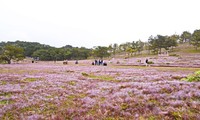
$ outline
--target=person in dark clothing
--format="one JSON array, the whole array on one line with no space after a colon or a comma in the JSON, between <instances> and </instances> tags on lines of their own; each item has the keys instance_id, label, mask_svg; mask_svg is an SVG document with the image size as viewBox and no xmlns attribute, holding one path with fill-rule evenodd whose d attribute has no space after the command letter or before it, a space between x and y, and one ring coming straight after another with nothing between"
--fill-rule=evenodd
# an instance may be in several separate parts
<instances>
[{"instance_id":1,"label":"person in dark clothing","mask_svg":"<svg viewBox=\"0 0 200 120\"><path fill-rule=\"evenodd\" d=\"M95 58L95 64L93 65L97 65L97 60Z\"/></svg>"},{"instance_id":2,"label":"person in dark clothing","mask_svg":"<svg viewBox=\"0 0 200 120\"><path fill-rule=\"evenodd\" d=\"M146 59L145 62L146 66L148 66L148 59Z\"/></svg>"},{"instance_id":3,"label":"person in dark clothing","mask_svg":"<svg viewBox=\"0 0 200 120\"><path fill-rule=\"evenodd\" d=\"M76 59L75 64L78 64L78 60L77 61Z\"/></svg>"}]
</instances>

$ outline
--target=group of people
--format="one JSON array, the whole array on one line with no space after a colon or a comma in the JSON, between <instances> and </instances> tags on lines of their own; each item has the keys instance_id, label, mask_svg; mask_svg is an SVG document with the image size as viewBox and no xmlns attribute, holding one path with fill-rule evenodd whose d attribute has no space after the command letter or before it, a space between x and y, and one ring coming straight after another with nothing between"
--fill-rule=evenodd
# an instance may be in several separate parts
<instances>
[{"instance_id":1,"label":"group of people","mask_svg":"<svg viewBox=\"0 0 200 120\"><path fill-rule=\"evenodd\" d=\"M106 61L105 63L102 59L96 60L96 58L94 62L92 62L92 65L100 65L107 66L107 65Z\"/></svg>"},{"instance_id":2,"label":"group of people","mask_svg":"<svg viewBox=\"0 0 200 120\"><path fill-rule=\"evenodd\" d=\"M97 60L95 59L94 63L93 61L92 64L93 65L98 65L107 66L107 63L101 59ZM145 65L148 66L150 66L150 64L147 58L145 61ZM66 60L62 62L64 63L62 64L68 64L68 61ZM76 59L75 64L78 64L78 60L77 61ZM138 60L139 63L141 63L141 60ZM119 61L118 60L118 62L119 62ZM118 63L117 62L117 64L118 64Z\"/></svg>"}]
</instances>

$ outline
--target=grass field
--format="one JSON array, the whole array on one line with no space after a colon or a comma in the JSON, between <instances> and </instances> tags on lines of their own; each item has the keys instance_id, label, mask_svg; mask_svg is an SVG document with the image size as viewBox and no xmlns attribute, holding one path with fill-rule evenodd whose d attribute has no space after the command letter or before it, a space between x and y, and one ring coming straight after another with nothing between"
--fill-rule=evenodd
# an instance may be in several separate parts
<instances>
[{"instance_id":1,"label":"grass field","mask_svg":"<svg viewBox=\"0 0 200 120\"><path fill-rule=\"evenodd\" d=\"M168 119L174 120L175 119L200 119L200 82L187 82L180 79L184 78L195 71L199 70L198 68L166 67L122 66L117 66L109 64L108 66L93 66L89 64L91 62L84 62L76 65L75 64L63 65L59 63L44 62L40 62L33 64L22 64L0 65L0 119L4 120L17 119L64 119L87 119L94 120L98 119L105 120L118 120L137 119L142 120L147 119L151 120Z\"/></svg>"}]
</instances>

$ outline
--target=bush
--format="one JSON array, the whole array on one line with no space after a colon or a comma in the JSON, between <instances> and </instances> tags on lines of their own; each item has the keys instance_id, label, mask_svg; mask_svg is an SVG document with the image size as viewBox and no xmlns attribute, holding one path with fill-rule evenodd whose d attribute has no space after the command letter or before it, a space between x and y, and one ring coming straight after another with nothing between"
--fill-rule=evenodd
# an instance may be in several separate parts
<instances>
[{"instance_id":1,"label":"bush","mask_svg":"<svg viewBox=\"0 0 200 120\"><path fill-rule=\"evenodd\" d=\"M189 82L200 82L200 71L198 71L196 72L194 74L186 76L188 77L181 79Z\"/></svg>"},{"instance_id":2,"label":"bush","mask_svg":"<svg viewBox=\"0 0 200 120\"><path fill-rule=\"evenodd\" d=\"M170 54L169 56L179 57L179 55L177 54Z\"/></svg>"},{"instance_id":3,"label":"bush","mask_svg":"<svg viewBox=\"0 0 200 120\"><path fill-rule=\"evenodd\" d=\"M83 72L82 75L86 77L90 76L89 75L89 74Z\"/></svg>"},{"instance_id":4,"label":"bush","mask_svg":"<svg viewBox=\"0 0 200 120\"><path fill-rule=\"evenodd\" d=\"M154 62L152 61L148 61L148 64L154 64Z\"/></svg>"}]
</instances>

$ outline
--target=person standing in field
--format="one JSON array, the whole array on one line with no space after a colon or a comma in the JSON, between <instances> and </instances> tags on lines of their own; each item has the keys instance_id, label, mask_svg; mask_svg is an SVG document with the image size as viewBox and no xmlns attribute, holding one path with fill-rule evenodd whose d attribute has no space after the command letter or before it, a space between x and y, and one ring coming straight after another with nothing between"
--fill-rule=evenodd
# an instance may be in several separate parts
<instances>
[{"instance_id":1,"label":"person standing in field","mask_svg":"<svg viewBox=\"0 0 200 120\"><path fill-rule=\"evenodd\" d=\"M145 62L146 66L148 66L148 59L146 59Z\"/></svg>"}]
</instances>

